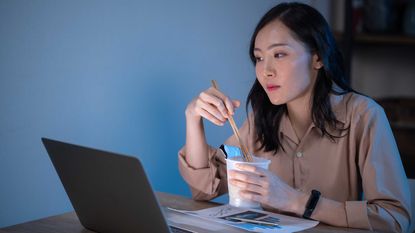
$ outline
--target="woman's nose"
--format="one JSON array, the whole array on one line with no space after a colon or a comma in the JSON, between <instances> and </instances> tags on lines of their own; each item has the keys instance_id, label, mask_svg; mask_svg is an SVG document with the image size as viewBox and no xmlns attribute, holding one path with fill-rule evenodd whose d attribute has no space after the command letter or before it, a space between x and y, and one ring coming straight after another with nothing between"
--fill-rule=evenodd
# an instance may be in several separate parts
<instances>
[{"instance_id":1,"label":"woman's nose","mask_svg":"<svg viewBox=\"0 0 415 233\"><path fill-rule=\"evenodd\" d=\"M274 77L275 75L275 69L272 63L269 59L265 60L264 59L264 64L265 62L263 73L264 77Z\"/></svg>"}]
</instances>

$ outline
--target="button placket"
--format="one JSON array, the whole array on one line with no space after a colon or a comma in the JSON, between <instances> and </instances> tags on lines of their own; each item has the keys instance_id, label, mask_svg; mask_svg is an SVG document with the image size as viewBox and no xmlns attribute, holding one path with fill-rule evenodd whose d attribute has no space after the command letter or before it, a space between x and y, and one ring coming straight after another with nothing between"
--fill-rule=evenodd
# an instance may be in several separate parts
<instances>
[{"instance_id":1,"label":"button placket","mask_svg":"<svg viewBox=\"0 0 415 233\"><path fill-rule=\"evenodd\" d=\"M296 148L298 149L294 151L293 159L294 165L294 183L296 188L299 188L301 184L301 175L300 160L303 155L301 151L299 149L301 148Z\"/></svg>"},{"instance_id":2,"label":"button placket","mask_svg":"<svg viewBox=\"0 0 415 233\"><path fill-rule=\"evenodd\" d=\"M305 184L307 178L303 171L304 170L303 166L306 166L306 162L304 158L303 158L305 154L304 150L305 146L306 143L310 133L311 133L313 128L316 126L312 125L311 125L303 137L298 146L294 151L293 157L294 163L294 183L296 188L303 191L304 189L304 182Z\"/></svg>"},{"instance_id":3,"label":"button placket","mask_svg":"<svg viewBox=\"0 0 415 233\"><path fill-rule=\"evenodd\" d=\"M303 179L304 179L303 175L301 171L302 169L301 167L303 163L303 159L304 153L302 145L300 143L300 145L294 152L293 158L294 162L294 182L298 191L303 192L301 191L300 191L303 184Z\"/></svg>"}]
</instances>

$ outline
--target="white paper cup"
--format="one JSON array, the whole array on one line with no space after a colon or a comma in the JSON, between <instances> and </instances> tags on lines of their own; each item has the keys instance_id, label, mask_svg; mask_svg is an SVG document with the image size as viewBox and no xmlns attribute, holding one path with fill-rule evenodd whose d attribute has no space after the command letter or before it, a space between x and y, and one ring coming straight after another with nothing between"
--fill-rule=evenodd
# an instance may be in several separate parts
<instances>
[{"instance_id":1,"label":"white paper cup","mask_svg":"<svg viewBox=\"0 0 415 233\"><path fill-rule=\"evenodd\" d=\"M228 175L228 184L229 200L229 204L236 207L246 208L261 209L260 203L242 198L239 193L240 190L241 189L229 183L230 179ZM245 162L242 157L243 156L237 156L230 158L226 159L227 165L227 171L232 170L241 170L236 167L236 164L247 164L259 167L266 169L268 169L269 165L271 161L263 158L252 156L253 158L253 162Z\"/></svg>"}]
</instances>

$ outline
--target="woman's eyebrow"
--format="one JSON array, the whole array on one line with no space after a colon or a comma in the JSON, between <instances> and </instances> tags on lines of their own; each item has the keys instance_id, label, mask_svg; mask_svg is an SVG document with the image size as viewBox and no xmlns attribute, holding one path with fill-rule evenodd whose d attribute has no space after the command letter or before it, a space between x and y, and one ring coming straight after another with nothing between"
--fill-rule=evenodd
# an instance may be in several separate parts
<instances>
[{"instance_id":1,"label":"woman's eyebrow","mask_svg":"<svg viewBox=\"0 0 415 233\"><path fill-rule=\"evenodd\" d=\"M275 44L270 44L272 45L268 46L267 50L269 50L275 47L284 46L290 46L286 43L273 43ZM254 48L254 51L261 51L261 49L259 48Z\"/></svg>"}]
</instances>

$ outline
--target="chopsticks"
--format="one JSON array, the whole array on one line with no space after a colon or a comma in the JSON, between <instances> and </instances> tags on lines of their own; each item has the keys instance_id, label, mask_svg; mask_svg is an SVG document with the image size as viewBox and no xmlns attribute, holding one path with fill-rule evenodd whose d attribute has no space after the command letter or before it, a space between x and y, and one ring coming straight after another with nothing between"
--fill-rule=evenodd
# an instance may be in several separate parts
<instances>
[{"instance_id":1,"label":"chopsticks","mask_svg":"<svg viewBox=\"0 0 415 233\"><path fill-rule=\"evenodd\" d=\"M228 113L229 117L228 119L234 133L239 143L243 155L244 161L251 162L253 162L253 159L247 148L243 142L240 136L238 129L232 116L230 113ZM214 80L212 80L212 85L215 89L219 90L219 88L216 81Z\"/></svg>"}]
</instances>

